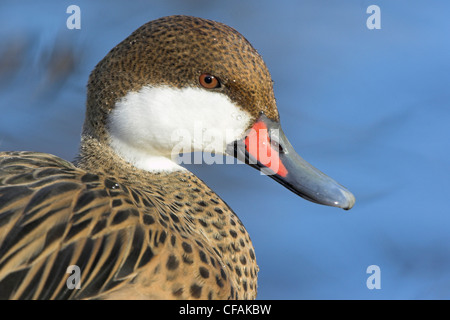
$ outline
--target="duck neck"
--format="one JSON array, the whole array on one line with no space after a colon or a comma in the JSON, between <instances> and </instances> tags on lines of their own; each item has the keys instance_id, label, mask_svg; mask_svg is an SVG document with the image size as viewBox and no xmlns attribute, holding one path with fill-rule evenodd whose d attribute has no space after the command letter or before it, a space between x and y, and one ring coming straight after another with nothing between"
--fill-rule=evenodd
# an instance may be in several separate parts
<instances>
[{"instance_id":1,"label":"duck neck","mask_svg":"<svg viewBox=\"0 0 450 320\"><path fill-rule=\"evenodd\" d=\"M105 139L99 139L94 135L83 133L80 146L79 153L75 161L76 166L85 170L117 177L122 176L127 176L129 180L134 178L140 180L154 176L156 174L166 174L179 171L188 174L190 172L169 158L163 155L143 153L138 150L133 150L122 148L116 145L111 145L111 143Z\"/></svg>"},{"instance_id":2,"label":"duck neck","mask_svg":"<svg viewBox=\"0 0 450 320\"><path fill-rule=\"evenodd\" d=\"M252 243L244 226L240 220L222 199L193 174L187 170L152 172L137 168L117 155L112 147L89 135L83 135L79 156L74 165L89 172L111 177L128 188L132 189L131 193L144 194L151 197L153 204L157 206L162 219L160 219L161 226L165 228L169 234L180 233L183 237L191 236L200 240L216 259L224 269L241 298L256 298L256 282L258 269ZM138 191L135 186L139 186Z\"/></svg>"}]
</instances>

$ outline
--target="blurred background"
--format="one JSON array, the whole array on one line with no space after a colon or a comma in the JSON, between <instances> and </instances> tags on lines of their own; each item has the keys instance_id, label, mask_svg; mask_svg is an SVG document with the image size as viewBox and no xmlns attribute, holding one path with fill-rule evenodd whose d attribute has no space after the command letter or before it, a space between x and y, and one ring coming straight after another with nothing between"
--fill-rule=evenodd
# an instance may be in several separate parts
<instances>
[{"instance_id":1,"label":"blurred background","mask_svg":"<svg viewBox=\"0 0 450 320\"><path fill-rule=\"evenodd\" d=\"M307 202L246 165L188 166L230 205L244 223L253 241L260 267L258 299L450 299L450 90L450 3L444 0L426 1L386 0L356 1L307 0L297 1L209 1L205 0L103 1L21 1L1 0L0 5L0 150L31 150L51 153L71 161L76 156L83 121L87 79L94 66L112 48L145 22L167 15L186 14L216 20L234 27L248 39L263 57L271 72L284 131L299 154L312 164L350 189L357 198L356 206L348 212ZM73 3L81 8L81 30L68 30L66 8ZM377 4L381 10L381 30L369 30L366 25L368 5ZM375 264L381 269L381 289L368 290L366 268Z\"/></svg>"}]
</instances>

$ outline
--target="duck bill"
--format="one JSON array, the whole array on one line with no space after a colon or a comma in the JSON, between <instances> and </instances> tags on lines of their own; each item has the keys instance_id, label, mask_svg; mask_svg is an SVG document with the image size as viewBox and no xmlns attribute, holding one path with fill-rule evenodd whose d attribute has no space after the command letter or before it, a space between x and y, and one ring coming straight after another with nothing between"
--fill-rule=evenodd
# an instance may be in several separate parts
<instances>
[{"instance_id":1,"label":"duck bill","mask_svg":"<svg viewBox=\"0 0 450 320\"><path fill-rule=\"evenodd\" d=\"M242 140L236 141L228 147L228 153L243 162L261 171L261 173L269 176L296 194L312 202L324 205L342 208L346 210L351 209L355 202L353 194L344 187L314 167L297 154L292 146L284 134L279 123L269 119L265 115L261 115L259 119L249 131L246 137Z\"/></svg>"}]
</instances>

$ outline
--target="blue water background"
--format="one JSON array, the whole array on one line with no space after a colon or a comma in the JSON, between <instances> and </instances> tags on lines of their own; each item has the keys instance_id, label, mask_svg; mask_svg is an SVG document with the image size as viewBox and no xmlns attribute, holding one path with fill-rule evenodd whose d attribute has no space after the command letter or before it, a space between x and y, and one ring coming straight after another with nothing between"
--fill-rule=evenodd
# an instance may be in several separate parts
<instances>
[{"instance_id":1,"label":"blue water background","mask_svg":"<svg viewBox=\"0 0 450 320\"><path fill-rule=\"evenodd\" d=\"M271 71L283 128L294 147L306 160L350 189L358 199L355 207L348 212L307 202L246 165L222 165L189 167L227 202L243 221L253 241L260 270L258 299L450 299L450 293L450 38L450 2L443 0L425 1L387 0L355 1L308 0L304 1L208 1L204 0L146 1L1 1L0 5L0 150L31 150L51 153L70 160L76 155L83 120L87 78L94 65L114 46L146 21L172 14L188 14L224 22L241 32L262 55ZM373 3L381 8L381 30L370 30L366 27L367 7ZM76 3L81 9L81 30L68 30L66 7ZM381 272L381 289L369 290L366 285L368 265L379 265Z\"/></svg>"}]
</instances>

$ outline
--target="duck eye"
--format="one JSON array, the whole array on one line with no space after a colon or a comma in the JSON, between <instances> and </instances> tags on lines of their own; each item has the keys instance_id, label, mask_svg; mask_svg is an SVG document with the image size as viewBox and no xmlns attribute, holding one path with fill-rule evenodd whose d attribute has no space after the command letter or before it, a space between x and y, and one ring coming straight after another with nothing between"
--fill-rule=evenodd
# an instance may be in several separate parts
<instances>
[{"instance_id":1,"label":"duck eye","mask_svg":"<svg viewBox=\"0 0 450 320\"><path fill-rule=\"evenodd\" d=\"M210 74L206 73L205 73L201 75L200 76L199 81L202 86L207 89L212 89L220 87L220 81L214 76Z\"/></svg>"}]
</instances>

